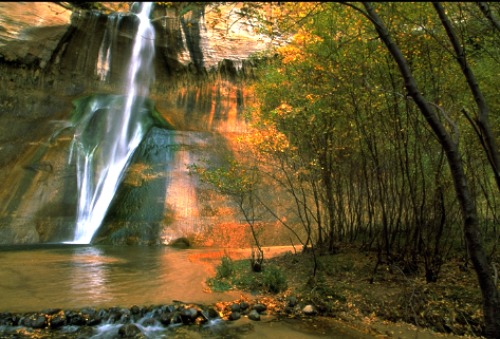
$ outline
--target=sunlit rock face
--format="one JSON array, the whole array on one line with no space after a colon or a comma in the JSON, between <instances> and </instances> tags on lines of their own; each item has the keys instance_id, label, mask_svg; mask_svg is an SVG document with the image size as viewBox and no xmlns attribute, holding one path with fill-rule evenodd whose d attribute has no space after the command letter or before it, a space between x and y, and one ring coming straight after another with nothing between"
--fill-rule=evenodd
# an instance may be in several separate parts
<instances>
[{"instance_id":1,"label":"sunlit rock face","mask_svg":"<svg viewBox=\"0 0 500 339\"><path fill-rule=\"evenodd\" d=\"M157 7L151 17L156 33L155 79L149 97L170 128L152 127L136 152L107 214L92 242L139 244L164 244L183 235L203 245L223 245L245 234L241 215L230 199L200 185L198 178L190 174L187 167L199 161L223 162L223 154L232 151L229 141L247 128L242 112L253 103L253 97L246 85L252 79L253 61L249 56L268 47L273 42L264 36L253 33L251 22L231 26L231 8L224 10L225 21L212 26L209 19L216 13L207 8L201 8L181 17L174 9ZM80 11L72 12L54 3L0 3L0 183L0 244L52 242L68 241L74 234L77 199L76 166L71 160L70 150L75 131L69 123L74 100L97 93L120 95L137 23L134 16L116 12Z\"/></svg>"},{"instance_id":2,"label":"sunlit rock face","mask_svg":"<svg viewBox=\"0 0 500 339\"><path fill-rule=\"evenodd\" d=\"M48 64L54 51L71 24L71 11L60 6L54 3L47 3L35 2L30 4L19 2L2 2L0 5L0 53L5 61L20 63L27 65L37 64L42 68Z\"/></svg>"}]
</instances>

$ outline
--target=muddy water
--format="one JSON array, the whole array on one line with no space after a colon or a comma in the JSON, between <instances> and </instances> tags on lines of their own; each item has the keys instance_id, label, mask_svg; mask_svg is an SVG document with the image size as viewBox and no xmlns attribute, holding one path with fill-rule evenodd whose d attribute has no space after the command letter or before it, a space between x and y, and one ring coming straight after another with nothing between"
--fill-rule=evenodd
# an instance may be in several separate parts
<instances>
[{"instance_id":1,"label":"muddy water","mask_svg":"<svg viewBox=\"0 0 500 339\"><path fill-rule=\"evenodd\" d=\"M136 304L153 304L170 303L173 299L188 302L210 302L219 298L231 300L235 297L227 293L217 294L204 292L204 281L211 272L211 267L201 260L191 259L199 256L203 250L181 250L168 247L122 247L53 245L55 246L36 246L2 247L0 253L0 311L12 311L16 312L33 311L52 307L68 309L89 306L95 307L122 306L127 307Z\"/></svg>"},{"instance_id":2,"label":"muddy water","mask_svg":"<svg viewBox=\"0 0 500 339\"><path fill-rule=\"evenodd\" d=\"M241 292L214 293L209 292L204 284L206 278L214 275L214 265L225 253L234 258L249 256L242 250L190 249L183 250L166 247L132 247L67 245L38 245L36 246L20 246L0 247L0 311L21 312L38 311L49 308L78 309L86 306L101 307L164 304L170 303L174 300L210 304L219 301L237 300L241 297ZM287 322L264 321L257 323L246 319L236 322L238 326L249 325L252 329L240 336L246 338L313 338L322 337L335 338L361 338L349 334L341 329L328 326L320 326L291 321ZM286 248L273 249L273 253L284 252Z\"/></svg>"}]
</instances>

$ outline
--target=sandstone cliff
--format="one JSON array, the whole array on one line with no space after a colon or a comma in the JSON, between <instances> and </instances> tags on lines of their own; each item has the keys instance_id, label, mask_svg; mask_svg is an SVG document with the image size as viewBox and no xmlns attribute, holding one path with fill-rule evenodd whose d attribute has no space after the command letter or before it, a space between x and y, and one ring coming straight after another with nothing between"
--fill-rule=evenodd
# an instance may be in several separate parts
<instances>
[{"instance_id":1,"label":"sandstone cliff","mask_svg":"<svg viewBox=\"0 0 500 339\"><path fill-rule=\"evenodd\" d=\"M75 166L68 160L72 135L67 123L75 98L94 93L116 93L120 90L132 42L134 17L123 13L80 9L72 10L57 3L0 2L0 183L0 244L50 242L67 239L73 233L75 210ZM156 31L156 81L152 89L152 97L163 116L177 132L167 133L156 131L144 143L143 156L132 165L113 210L101 232L103 241L130 242L159 242L179 235L179 230L205 226L210 218L199 215L203 207L215 198L200 191L196 182L189 178L186 167L193 159L221 157L214 151L227 150L225 139L232 133L245 131L245 122L241 114L252 98L245 88L245 79L252 75L253 62L249 57L254 53L267 49L274 41L254 31L256 22L237 20L235 5L228 5L222 12L200 7L182 15L173 8L157 7L152 16ZM234 211L221 220L226 223L239 218ZM126 206L142 209L132 216ZM152 184L146 178L163 178ZM154 151L155 156L148 155L147 149ZM151 205L159 209L153 213ZM167 158L175 161L165 162Z\"/></svg>"}]
</instances>

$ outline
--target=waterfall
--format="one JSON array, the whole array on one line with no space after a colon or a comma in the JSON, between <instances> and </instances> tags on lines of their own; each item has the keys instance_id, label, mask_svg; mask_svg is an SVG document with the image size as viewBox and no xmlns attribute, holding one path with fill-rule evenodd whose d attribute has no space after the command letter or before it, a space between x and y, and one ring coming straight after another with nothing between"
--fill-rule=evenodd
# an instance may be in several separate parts
<instances>
[{"instance_id":1,"label":"waterfall","mask_svg":"<svg viewBox=\"0 0 500 339\"><path fill-rule=\"evenodd\" d=\"M134 152L148 131L151 124L148 116L150 104L148 100L149 88L154 76L152 62L154 55L154 46L155 34L154 29L149 19L152 3L135 3L132 11L139 21L136 33L124 88L124 95L96 95L78 102L80 113L74 118L76 122L73 147L76 158L78 190L78 199L76 229L73 243L84 244L90 243L103 220ZM110 51L104 49L104 63L108 60Z\"/></svg>"},{"instance_id":2,"label":"waterfall","mask_svg":"<svg viewBox=\"0 0 500 339\"><path fill-rule=\"evenodd\" d=\"M111 50L113 39L117 34L118 27L120 16L118 15L110 15L108 18L108 23L105 30L103 39L100 46L98 58L96 68L96 73L101 81L107 81L109 76L110 71L111 55Z\"/></svg>"}]
</instances>

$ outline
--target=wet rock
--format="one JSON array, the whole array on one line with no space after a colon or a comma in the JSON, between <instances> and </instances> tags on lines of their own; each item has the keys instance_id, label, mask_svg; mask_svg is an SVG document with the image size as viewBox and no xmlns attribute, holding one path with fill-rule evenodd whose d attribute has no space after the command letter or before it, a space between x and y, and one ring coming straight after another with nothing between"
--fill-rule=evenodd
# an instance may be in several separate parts
<instances>
[{"instance_id":1,"label":"wet rock","mask_svg":"<svg viewBox=\"0 0 500 339\"><path fill-rule=\"evenodd\" d=\"M58 313L62 311L60 308L50 308L52 309L47 309L42 311L41 313L48 315L53 315Z\"/></svg>"},{"instance_id":2,"label":"wet rock","mask_svg":"<svg viewBox=\"0 0 500 339\"><path fill-rule=\"evenodd\" d=\"M238 305L240 305L240 308L242 312L246 311L249 307L249 304L246 302L242 302Z\"/></svg>"},{"instance_id":3,"label":"wet rock","mask_svg":"<svg viewBox=\"0 0 500 339\"><path fill-rule=\"evenodd\" d=\"M79 312L71 311L67 311L66 313L65 311L65 316L69 325L80 326L82 326L86 324L86 320Z\"/></svg>"},{"instance_id":4,"label":"wet rock","mask_svg":"<svg viewBox=\"0 0 500 339\"><path fill-rule=\"evenodd\" d=\"M67 324L67 320L65 315L64 312L60 312L60 313L53 315L51 319L50 320L50 328L55 329L59 328Z\"/></svg>"},{"instance_id":5,"label":"wet rock","mask_svg":"<svg viewBox=\"0 0 500 339\"><path fill-rule=\"evenodd\" d=\"M91 317L87 319L87 321L86 325L93 326L97 325L101 323L101 319L96 316L92 317Z\"/></svg>"},{"instance_id":6,"label":"wet rock","mask_svg":"<svg viewBox=\"0 0 500 339\"><path fill-rule=\"evenodd\" d=\"M153 318L147 318L142 321L141 325L145 327L152 326L158 325L157 324L157 320Z\"/></svg>"},{"instance_id":7,"label":"wet rock","mask_svg":"<svg viewBox=\"0 0 500 339\"><path fill-rule=\"evenodd\" d=\"M128 313L124 313L123 315L122 313L121 319L120 317L119 323L124 324L130 322L131 318L131 315Z\"/></svg>"},{"instance_id":8,"label":"wet rock","mask_svg":"<svg viewBox=\"0 0 500 339\"><path fill-rule=\"evenodd\" d=\"M288 298L288 306L293 308L294 307L296 306L298 301L296 297L294 296L292 296Z\"/></svg>"},{"instance_id":9,"label":"wet rock","mask_svg":"<svg viewBox=\"0 0 500 339\"><path fill-rule=\"evenodd\" d=\"M239 303L235 303L231 305L231 311L234 312L240 312L241 310L240 304Z\"/></svg>"},{"instance_id":10,"label":"wet rock","mask_svg":"<svg viewBox=\"0 0 500 339\"><path fill-rule=\"evenodd\" d=\"M172 315L173 314L169 312L165 312L161 314L159 318L160 323L166 326L170 325L171 323Z\"/></svg>"},{"instance_id":11,"label":"wet rock","mask_svg":"<svg viewBox=\"0 0 500 339\"><path fill-rule=\"evenodd\" d=\"M0 313L0 325L9 326L17 326L19 321L19 317L8 312L3 312L5 313Z\"/></svg>"},{"instance_id":12,"label":"wet rock","mask_svg":"<svg viewBox=\"0 0 500 339\"><path fill-rule=\"evenodd\" d=\"M119 323L123 324L127 323L130 319L130 310L124 308L120 308L116 307L115 308L111 308L109 311L109 316L108 321L112 323Z\"/></svg>"},{"instance_id":13,"label":"wet rock","mask_svg":"<svg viewBox=\"0 0 500 339\"><path fill-rule=\"evenodd\" d=\"M23 326L30 327L36 329L41 329L47 327L47 320L43 314L34 314L27 317L23 318L21 322Z\"/></svg>"},{"instance_id":14,"label":"wet rock","mask_svg":"<svg viewBox=\"0 0 500 339\"><path fill-rule=\"evenodd\" d=\"M159 319L164 312L164 308L162 307L150 307L145 313L154 318L155 318Z\"/></svg>"},{"instance_id":15,"label":"wet rock","mask_svg":"<svg viewBox=\"0 0 500 339\"><path fill-rule=\"evenodd\" d=\"M97 333L95 325L102 322L109 324L120 324L118 329L113 330L114 334L113 338L133 338L137 339L146 338L145 334L141 332L141 327L163 326L168 327L172 325L176 327L180 325L195 326L201 326L211 319L220 318L220 314L215 307L177 302L171 305L164 305L143 307L135 306L129 308L114 307L107 309L84 308L79 310L48 310L44 313L22 314L18 325L23 326L22 330L36 332L41 328L48 333L53 330L51 338L57 337L57 333L65 326L70 325L72 329L68 338L82 339L92 337ZM231 310L226 320L235 321L246 315L251 321L261 321L261 313L267 310L266 305L261 303L254 304L251 308L247 302L234 302L230 308ZM0 313L0 337L5 334L16 326L17 319L15 314L7 313ZM302 312L301 308L297 305L296 315Z\"/></svg>"},{"instance_id":16,"label":"wet rock","mask_svg":"<svg viewBox=\"0 0 500 339\"><path fill-rule=\"evenodd\" d=\"M83 339L92 337L94 335L94 331L92 327L88 326L83 326L79 328L76 334L77 334L76 338L79 339Z\"/></svg>"},{"instance_id":17,"label":"wet rock","mask_svg":"<svg viewBox=\"0 0 500 339\"><path fill-rule=\"evenodd\" d=\"M174 305L164 305L160 307L160 310L163 312L172 313L178 310L176 306Z\"/></svg>"},{"instance_id":18,"label":"wet rock","mask_svg":"<svg viewBox=\"0 0 500 339\"><path fill-rule=\"evenodd\" d=\"M190 324L194 322L198 315L198 310L192 307L190 308L188 308L181 311L181 315L182 321L184 324Z\"/></svg>"},{"instance_id":19,"label":"wet rock","mask_svg":"<svg viewBox=\"0 0 500 339\"><path fill-rule=\"evenodd\" d=\"M130 310L131 314L136 315L141 313L141 310L139 306L135 305L131 307Z\"/></svg>"},{"instance_id":20,"label":"wet rock","mask_svg":"<svg viewBox=\"0 0 500 339\"><path fill-rule=\"evenodd\" d=\"M141 308L137 306L132 306L130 309L130 316L133 322L136 322L140 320L144 315L144 314ZM158 311L158 313L156 316L159 320L161 313L161 311Z\"/></svg>"},{"instance_id":21,"label":"wet rock","mask_svg":"<svg viewBox=\"0 0 500 339\"><path fill-rule=\"evenodd\" d=\"M228 319L232 321L233 321L237 320L241 318L241 314L238 312L234 312L230 313L230 314Z\"/></svg>"},{"instance_id":22,"label":"wet rock","mask_svg":"<svg viewBox=\"0 0 500 339\"><path fill-rule=\"evenodd\" d=\"M123 325L119 328L118 333L119 337L124 338L130 338L135 337L139 334L141 334L141 330L134 324L127 324Z\"/></svg>"},{"instance_id":23,"label":"wet rock","mask_svg":"<svg viewBox=\"0 0 500 339\"><path fill-rule=\"evenodd\" d=\"M171 318L170 324L182 324L183 322L183 320L181 316L180 312L176 311L177 312L174 312Z\"/></svg>"},{"instance_id":24,"label":"wet rock","mask_svg":"<svg viewBox=\"0 0 500 339\"><path fill-rule=\"evenodd\" d=\"M261 303L258 303L253 306L253 310L258 311L256 312L261 313L265 311L266 311L267 307L266 305Z\"/></svg>"},{"instance_id":25,"label":"wet rock","mask_svg":"<svg viewBox=\"0 0 500 339\"><path fill-rule=\"evenodd\" d=\"M97 312L97 316L101 319L106 319L106 321L109 317L109 311L105 309L101 309Z\"/></svg>"},{"instance_id":26,"label":"wet rock","mask_svg":"<svg viewBox=\"0 0 500 339\"><path fill-rule=\"evenodd\" d=\"M248 314L248 318L251 320L256 321L260 321L260 315L255 309L249 312L251 313Z\"/></svg>"},{"instance_id":27,"label":"wet rock","mask_svg":"<svg viewBox=\"0 0 500 339\"><path fill-rule=\"evenodd\" d=\"M85 307L80 310L81 315L82 314L89 314L87 315L92 316L96 314L97 312L95 308L87 307Z\"/></svg>"},{"instance_id":28,"label":"wet rock","mask_svg":"<svg viewBox=\"0 0 500 339\"><path fill-rule=\"evenodd\" d=\"M209 308L205 310L201 313L207 318L207 320L219 318L219 313L213 308Z\"/></svg>"},{"instance_id":29,"label":"wet rock","mask_svg":"<svg viewBox=\"0 0 500 339\"><path fill-rule=\"evenodd\" d=\"M93 308L83 308L80 313L83 319L85 319L86 325L93 326L98 324L101 322L101 318L98 316L98 312Z\"/></svg>"}]
</instances>

